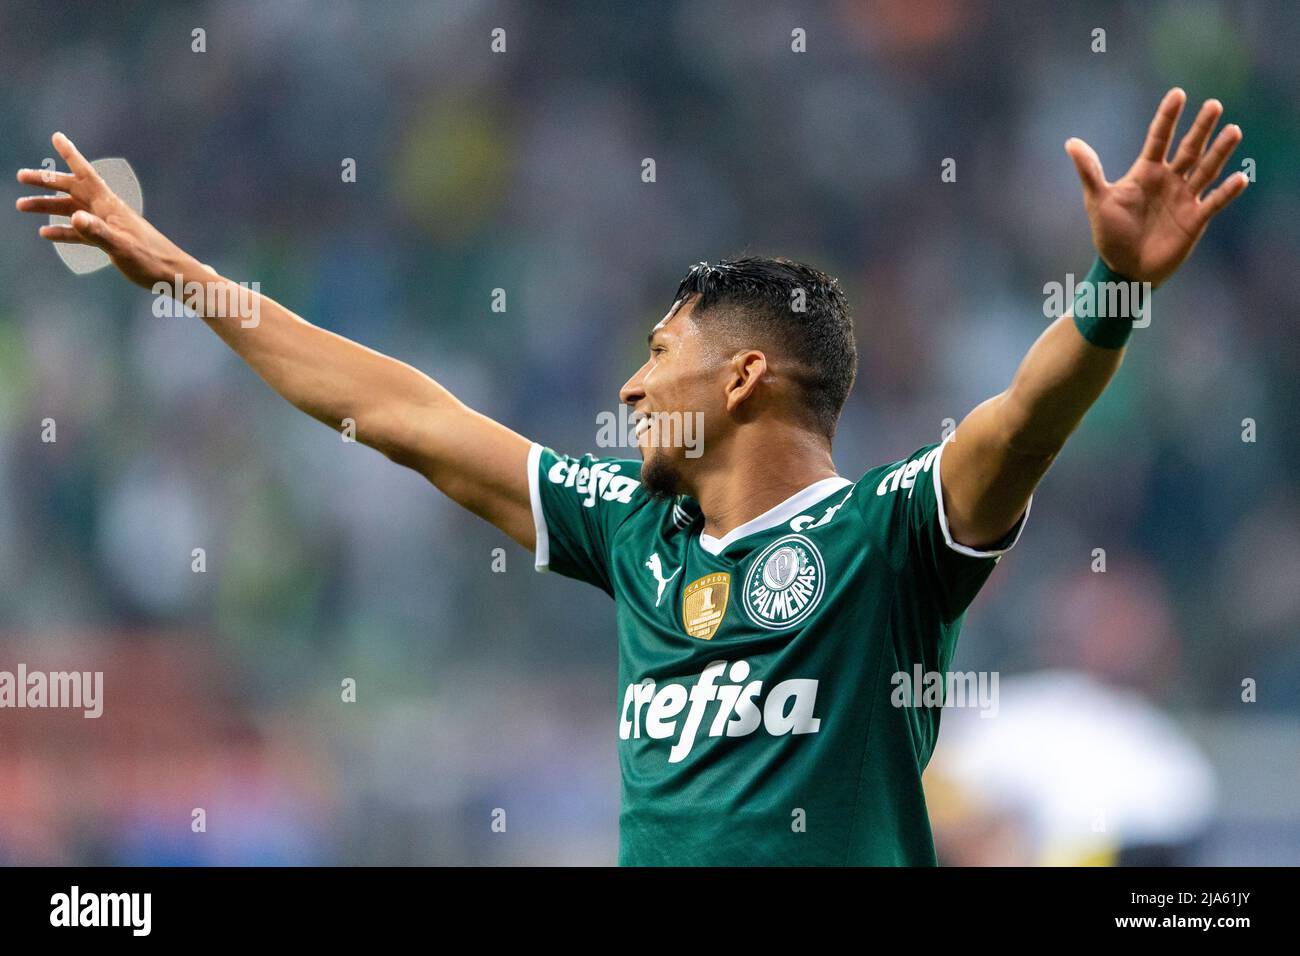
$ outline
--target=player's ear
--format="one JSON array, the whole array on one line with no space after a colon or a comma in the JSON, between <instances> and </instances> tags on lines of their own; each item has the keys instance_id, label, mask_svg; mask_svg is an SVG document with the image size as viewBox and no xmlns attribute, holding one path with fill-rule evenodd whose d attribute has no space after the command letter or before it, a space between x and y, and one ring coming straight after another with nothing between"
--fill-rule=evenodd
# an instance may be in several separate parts
<instances>
[{"instance_id":1,"label":"player's ear","mask_svg":"<svg viewBox=\"0 0 1300 956\"><path fill-rule=\"evenodd\" d=\"M735 355L727 365L726 398L726 407L728 412L733 412L753 395L767 370L767 361L763 352L756 350L746 350Z\"/></svg>"}]
</instances>

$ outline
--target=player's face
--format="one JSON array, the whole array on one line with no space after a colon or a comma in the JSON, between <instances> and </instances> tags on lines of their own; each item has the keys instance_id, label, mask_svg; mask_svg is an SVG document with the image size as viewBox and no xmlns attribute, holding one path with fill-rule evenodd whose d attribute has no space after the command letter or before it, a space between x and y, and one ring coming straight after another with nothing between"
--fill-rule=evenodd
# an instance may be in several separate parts
<instances>
[{"instance_id":1,"label":"player's face","mask_svg":"<svg viewBox=\"0 0 1300 956\"><path fill-rule=\"evenodd\" d=\"M690 465L703 453L703 422L712 419L717 410L716 370L708 361L710 350L692 316L693 300L678 302L649 334L649 359L620 390L620 399L632 409L637 425L637 440L643 456L642 482L648 491L659 494L688 493Z\"/></svg>"}]
</instances>

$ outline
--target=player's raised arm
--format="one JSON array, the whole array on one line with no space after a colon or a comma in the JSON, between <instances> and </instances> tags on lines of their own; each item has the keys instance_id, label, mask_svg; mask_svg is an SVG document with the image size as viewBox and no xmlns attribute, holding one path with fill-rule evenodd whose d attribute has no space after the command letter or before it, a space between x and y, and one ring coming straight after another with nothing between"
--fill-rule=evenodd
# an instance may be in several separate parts
<instances>
[{"instance_id":1,"label":"player's raised arm","mask_svg":"<svg viewBox=\"0 0 1300 956\"><path fill-rule=\"evenodd\" d=\"M1026 355L1009 389L978 406L961 422L943 456L941 479L953 539L974 548L992 545L1008 533L1024 511L1031 493L1067 439L1119 367L1134 314L1099 316L1099 299L1090 293L1076 301L1076 309L1051 324ZM1177 87L1165 95L1150 126L1142 153L1120 180L1107 182L1095 151L1080 139L1070 139L1065 145L1082 181L1085 205L1099 259L1080 291L1104 282L1148 283L1152 290L1173 273L1189 255L1211 219L1247 187L1247 177L1239 172L1209 190L1243 136L1237 125L1226 126L1206 149L1223 108L1217 100L1207 100L1171 160L1167 155L1186 95Z\"/></svg>"},{"instance_id":2,"label":"player's raised arm","mask_svg":"<svg viewBox=\"0 0 1300 956\"><path fill-rule=\"evenodd\" d=\"M87 244L101 248L124 275L141 286L199 283L207 294L198 310L206 323L278 393L309 415L339 430L347 418L355 422L356 439L377 449L391 459L419 471L456 502L491 522L531 551L535 541L526 468L531 442L504 426L466 407L436 382L413 367L309 323L270 299L237 286L180 249L112 192L67 137L56 132L52 141L71 171L20 169L17 181L61 193L18 199L19 211L71 217L71 225L42 225L38 234L51 241ZM251 295L257 322L252 325L245 314L207 307L211 302L248 302Z\"/></svg>"}]
</instances>

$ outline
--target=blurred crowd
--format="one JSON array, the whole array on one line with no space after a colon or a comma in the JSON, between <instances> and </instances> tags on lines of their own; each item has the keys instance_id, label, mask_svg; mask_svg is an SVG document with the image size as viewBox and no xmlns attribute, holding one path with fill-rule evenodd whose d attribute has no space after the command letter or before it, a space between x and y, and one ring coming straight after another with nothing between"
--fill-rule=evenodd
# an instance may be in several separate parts
<instances>
[{"instance_id":1,"label":"blurred crowd","mask_svg":"<svg viewBox=\"0 0 1300 956\"><path fill-rule=\"evenodd\" d=\"M58 128L89 157L125 156L139 176L150 221L194 255L321 325L419 366L477 409L564 453L596 451L597 418L643 359L644 339L690 264L748 252L800 258L839 277L854 306L861 370L836 440L836 464L848 478L940 438L946 423L1001 389L1044 326L1044 284L1084 275L1094 255L1065 138L1079 135L1097 150L1112 180L1133 160L1160 94L1181 84L1193 108L1214 95L1246 135L1231 166L1251 158L1257 179L1155 299L1150 327L1136 332L1123 369L1039 488L1026 532L969 611L954 668L1068 674L1168 715L1198 779L1194 862L1296 862L1300 857L1300 655L1300 452L1291 417L1300 403L1300 313L1288 288L1300 262L1298 13L1280 3L1037 4L942 0L749 4L741 0L638 4L204 2L111 7L0 1L0 169L40 165ZM285 405L193 318L155 318L150 295L108 271L75 278L36 234L36 220L11 211L0 229L0 670L17 665L105 669L104 717L0 713L0 863L613 863L617 836L614 608L600 591L533 570L530 555L408 473ZM949 797L933 798L941 856L983 863L1030 839L1018 862L1061 860L1031 826L987 853L963 840ZM984 764L941 737L935 768ZM1087 719L1072 723L1057 746L1081 746ZM339 699L346 678L356 680L356 703Z\"/></svg>"}]
</instances>

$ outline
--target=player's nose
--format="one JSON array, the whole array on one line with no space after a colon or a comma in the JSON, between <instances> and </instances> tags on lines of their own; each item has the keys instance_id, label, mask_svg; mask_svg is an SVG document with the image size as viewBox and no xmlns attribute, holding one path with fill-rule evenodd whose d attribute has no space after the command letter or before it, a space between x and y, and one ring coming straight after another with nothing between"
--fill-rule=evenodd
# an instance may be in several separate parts
<instances>
[{"instance_id":1,"label":"player's nose","mask_svg":"<svg viewBox=\"0 0 1300 956\"><path fill-rule=\"evenodd\" d=\"M619 393L620 401L625 405L633 406L645 397L645 391L641 384L641 372L639 371L623 385Z\"/></svg>"}]
</instances>

